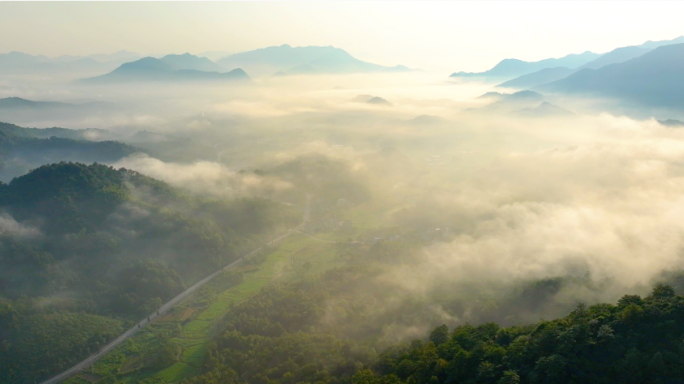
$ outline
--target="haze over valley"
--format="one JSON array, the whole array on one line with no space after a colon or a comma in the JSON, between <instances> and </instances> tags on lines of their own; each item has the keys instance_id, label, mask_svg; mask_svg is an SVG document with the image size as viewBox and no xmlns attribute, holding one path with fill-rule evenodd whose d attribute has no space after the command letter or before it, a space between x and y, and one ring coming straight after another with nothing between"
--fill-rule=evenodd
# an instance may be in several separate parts
<instances>
[{"instance_id":1,"label":"haze over valley","mask_svg":"<svg viewBox=\"0 0 684 384\"><path fill-rule=\"evenodd\" d=\"M493 38L470 21L453 28L444 17L457 14L453 4L401 4L377 21L375 32L387 34L386 45L376 44L367 17L383 7L358 4L299 5L287 2L261 5L253 3L0 4L0 37L21 20L36 29L15 41L0 40L0 383L284 384L545 383L676 383L683 382L684 236L684 30L669 16L621 37L607 29L588 39L580 22L573 26L555 13L540 4L539 14L554 19L546 45L526 38L526 30L511 20L496 24L478 4L462 4L500 37ZM618 11L626 19L645 9L670 15L679 5L634 3ZM182 10L205 17L204 28L176 27ZM517 16L538 27L532 4L518 2ZM139 35L104 35L119 19ZM72 22L74 9L102 24L99 30L90 21ZM239 14L249 22L226 26L213 18L220 14L234 23ZM35 37L40 30L55 33L51 45ZM467 28L476 36L469 42L455 28ZM414 42L397 24L417 31ZM352 15L345 24L330 16ZM157 15L147 26L138 17ZM414 59L397 46L423 57ZM610 14L600 2L596 12ZM125 16L134 8L142 16ZM610 24L621 31L623 20ZM50 24L72 27L67 32Z\"/></svg>"}]
</instances>

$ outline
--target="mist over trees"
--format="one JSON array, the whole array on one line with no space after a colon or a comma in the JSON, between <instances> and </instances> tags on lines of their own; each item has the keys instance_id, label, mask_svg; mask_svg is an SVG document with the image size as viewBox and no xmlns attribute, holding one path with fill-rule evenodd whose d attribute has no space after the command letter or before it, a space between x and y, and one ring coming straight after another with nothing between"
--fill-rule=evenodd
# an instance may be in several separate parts
<instances>
[{"instance_id":1,"label":"mist over trees","mask_svg":"<svg viewBox=\"0 0 684 384\"><path fill-rule=\"evenodd\" d=\"M683 39L679 37L596 52L582 51L534 61L505 58L488 71L440 73L372 62L347 47L278 45L229 54L210 52L118 53L52 57L14 52L0 55L0 384L42 382L95 355L90 363L62 381L66 383L404 384L433 383L683 383L684 237L682 198L684 179ZM135 331L113 349L109 344L130 329ZM169 308L164 303L190 291Z\"/></svg>"}]
</instances>

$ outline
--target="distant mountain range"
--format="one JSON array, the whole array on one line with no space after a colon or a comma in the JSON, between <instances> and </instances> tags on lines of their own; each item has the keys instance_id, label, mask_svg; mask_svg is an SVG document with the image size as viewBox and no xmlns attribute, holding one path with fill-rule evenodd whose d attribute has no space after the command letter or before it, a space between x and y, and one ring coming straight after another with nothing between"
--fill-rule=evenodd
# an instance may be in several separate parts
<instances>
[{"instance_id":1,"label":"distant mountain range","mask_svg":"<svg viewBox=\"0 0 684 384\"><path fill-rule=\"evenodd\" d=\"M495 114L527 118L571 117L576 114L563 108L545 101L545 96L537 92L526 90L510 94L495 92L489 92L480 96L476 99L490 101L490 103L480 108L473 108L465 110L465 112L472 113L478 113Z\"/></svg>"},{"instance_id":2,"label":"distant mountain range","mask_svg":"<svg viewBox=\"0 0 684 384\"><path fill-rule=\"evenodd\" d=\"M223 72L223 68L219 65L205 57L200 57L187 53L180 55L172 54L161 57L160 61L167 64L173 70L192 70L208 72Z\"/></svg>"},{"instance_id":3,"label":"distant mountain range","mask_svg":"<svg viewBox=\"0 0 684 384\"><path fill-rule=\"evenodd\" d=\"M116 141L92 141L88 139L94 135L106 135L108 131L100 130L73 130L61 128L38 129L21 127L11 124L0 122L0 175L0 180L8 181L17 176L24 174L30 170L44 164L63 161L98 162L113 162L141 150L135 147Z\"/></svg>"},{"instance_id":4,"label":"distant mountain range","mask_svg":"<svg viewBox=\"0 0 684 384\"><path fill-rule=\"evenodd\" d=\"M274 75L311 74L319 73L326 74L357 73L395 72L410 71L406 66L400 66L388 67L362 61L357 59L342 49L330 46L324 47L317 46L297 47L292 47L288 45L280 45L234 54L220 60L216 62L225 69L243 68L249 73L255 76Z\"/></svg>"},{"instance_id":5,"label":"distant mountain range","mask_svg":"<svg viewBox=\"0 0 684 384\"><path fill-rule=\"evenodd\" d=\"M555 68L548 68L535 72L517 77L517 78L510 80L496 86L498 87L520 89L525 89L535 87L535 86L551 82L565 77L575 72L575 70L564 67L557 67Z\"/></svg>"},{"instance_id":6,"label":"distant mountain range","mask_svg":"<svg viewBox=\"0 0 684 384\"><path fill-rule=\"evenodd\" d=\"M358 95L350 100L353 102L355 102L371 104L388 106L393 105L385 99L378 96L368 95L363 94L365 95Z\"/></svg>"},{"instance_id":7,"label":"distant mountain range","mask_svg":"<svg viewBox=\"0 0 684 384\"><path fill-rule=\"evenodd\" d=\"M167 55L160 59L147 57L131 62L123 64L111 72L100 76L80 80L85 83L99 83L141 81L215 81L230 80L249 81L249 77L240 67L224 73L212 70L220 68L208 58L202 58L188 54L182 55Z\"/></svg>"},{"instance_id":8,"label":"distant mountain range","mask_svg":"<svg viewBox=\"0 0 684 384\"><path fill-rule=\"evenodd\" d=\"M69 121L96 116L105 116L111 114L119 113L122 107L116 104L98 101L82 103L71 103L48 101L34 101L16 97L0 98L0 121L11 121L18 124L29 125L37 125L42 126L55 124L61 121Z\"/></svg>"},{"instance_id":9,"label":"distant mountain range","mask_svg":"<svg viewBox=\"0 0 684 384\"><path fill-rule=\"evenodd\" d=\"M548 102L543 102L536 107L530 108L526 108L511 112L515 115L521 117L537 118L538 117L563 117L574 116L575 114L563 108Z\"/></svg>"},{"instance_id":10,"label":"distant mountain range","mask_svg":"<svg viewBox=\"0 0 684 384\"><path fill-rule=\"evenodd\" d=\"M73 56L67 55L51 58L41 55L32 55L15 51L7 53L0 54L0 74L7 75L33 75L76 74L91 73L95 74L99 72L111 70L122 63L136 59L140 57L137 53L122 51L111 54L98 54L87 56Z\"/></svg>"},{"instance_id":11,"label":"distant mountain range","mask_svg":"<svg viewBox=\"0 0 684 384\"><path fill-rule=\"evenodd\" d=\"M81 104L74 104L61 102L43 101L33 101L17 97L1 98L0 101L0 112L10 110L29 110L34 111L45 110L66 109L70 110L78 108L102 108L107 106L110 104L103 102L92 102Z\"/></svg>"},{"instance_id":12,"label":"distant mountain range","mask_svg":"<svg viewBox=\"0 0 684 384\"><path fill-rule=\"evenodd\" d=\"M200 55L185 54L172 54L161 57L142 57L137 53L122 51L112 54L101 54L86 56L62 56L51 58L40 55L36 56L18 52L0 54L0 74L21 75L47 75L62 74L76 76L89 83L116 81L176 81L201 80L248 79L247 73L256 76L319 74L368 73L411 71L407 67L399 65L391 67L370 63L357 59L342 49L330 46L324 47L317 46L295 47L284 45L264 48L225 56L217 61L211 61L224 53L220 51L206 52Z\"/></svg>"},{"instance_id":13,"label":"distant mountain range","mask_svg":"<svg viewBox=\"0 0 684 384\"><path fill-rule=\"evenodd\" d=\"M519 110L537 107L541 103L545 101L544 95L533 91L526 90L510 94L494 92L489 92L477 98L479 99L489 101L490 103L480 108L474 108L466 110L468 112L473 112L480 113L480 112L501 114L502 113L508 114Z\"/></svg>"},{"instance_id":14,"label":"distant mountain range","mask_svg":"<svg viewBox=\"0 0 684 384\"><path fill-rule=\"evenodd\" d=\"M622 63L641 56L656 48L664 46L684 43L684 36L672 40L658 41L649 41L639 46L621 47L602 55L595 59L576 68L566 66L547 68L523 75L498 85L498 87L521 89L528 89L565 78L576 72L586 69L597 69L614 64Z\"/></svg>"},{"instance_id":15,"label":"distant mountain range","mask_svg":"<svg viewBox=\"0 0 684 384\"><path fill-rule=\"evenodd\" d=\"M549 68L565 67L572 68L576 68L596 59L602 55L587 51L581 54L572 54L556 59L549 59L533 62L529 62L516 59L504 59L491 69L487 71L479 73L474 73L460 72L451 74L450 77L457 78L461 77L468 78L511 78L527 74Z\"/></svg>"},{"instance_id":16,"label":"distant mountain range","mask_svg":"<svg viewBox=\"0 0 684 384\"><path fill-rule=\"evenodd\" d=\"M661 46L684 43L684 35L673 40L655 41L649 41L639 46L621 47L605 54L599 54L587 51L581 54L571 54L558 59L549 59L533 62L529 62L516 59L504 59L491 69L485 72L475 73L457 72L449 76L453 78L474 78L492 81L506 79L514 79L503 83L499 86L523 89L539 85L564 78L574 72L586 68L597 69L607 65L623 62L639 56Z\"/></svg>"},{"instance_id":17,"label":"distant mountain range","mask_svg":"<svg viewBox=\"0 0 684 384\"><path fill-rule=\"evenodd\" d=\"M657 120L659 124L660 124L667 127L674 128L684 128L684 122L678 120L672 119L668 119L664 120Z\"/></svg>"},{"instance_id":18,"label":"distant mountain range","mask_svg":"<svg viewBox=\"0 0 684 384\"><path fill-rule=\"evenodd\" d=\"M610 97L637 102L644 105L668 107L683 109L684 103L684 43L659 47L638 57L622 63L614 64L595 69L583 69L565 78L537 87L541 91L603 97Z\"/></svg>"}]
</instances>

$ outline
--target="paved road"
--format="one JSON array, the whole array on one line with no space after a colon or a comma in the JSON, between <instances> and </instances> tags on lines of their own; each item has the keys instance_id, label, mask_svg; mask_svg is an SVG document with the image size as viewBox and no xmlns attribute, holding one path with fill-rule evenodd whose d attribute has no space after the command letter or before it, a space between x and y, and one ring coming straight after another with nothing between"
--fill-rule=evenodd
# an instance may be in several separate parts
<instances>
[{"instance_id":1,"label":"paved road","mask_svg":"<svg viewBox=\"0 0 684 384\"><path fill-rule=\"evenodd\" d=\"M71 368L49 379L42 382L41 384L53 384L58 383L64 380L95 363L97 360L148 325L157 317L162 316L172 307L185 299L222 272L233 268L240 265L243 261L245 257L251 256L262 250L265 247L260 247L227 265L198 282L166 303L156 312L152 314L121 335L116 339L100 349L98 353L92 355ZM288 231L282 235L268 242L267 245L278 243L295 232L300 232L301 229L309 219L310 208L309 204L310 198L307 194L307 202L304 215L304 223Z\"/></svg>"}]
</instances>

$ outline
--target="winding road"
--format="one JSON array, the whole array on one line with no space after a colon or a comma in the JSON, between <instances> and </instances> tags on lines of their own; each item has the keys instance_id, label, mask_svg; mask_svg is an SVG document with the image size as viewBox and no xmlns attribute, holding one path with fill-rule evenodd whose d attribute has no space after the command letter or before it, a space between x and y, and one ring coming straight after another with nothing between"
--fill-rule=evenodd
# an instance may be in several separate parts
<instances>
[{"instance_id":1,"label":"winding road","mask_svg":"<svg viewBox=\"0 0 684 384\"><path fill-rule=\"evenodd\" d=\"M253 255L265 248L263 246L254 250L220 269L203 279L199 281L163 305L157 310L131 328L114 340L103 347L97 352L69 369L49 379L42 382L41 384L53 384L58 383L68 378L90 366L107 353L148 325L156 318L162 316L175 305L181 302L222 272L229 270L238 266L243 262L245 258ZM296 227L289 230L285 233L268 242L267 245L276 244L296 232L300 234L300 231L310 219L310 204L311 196L307 195L306 203L304 213L303 222Z\"/></svg>"}]
</instances>

